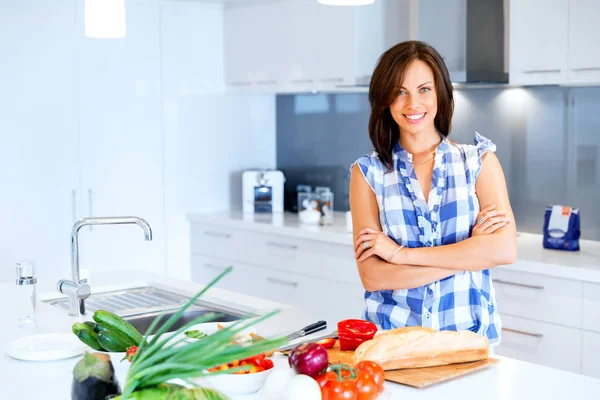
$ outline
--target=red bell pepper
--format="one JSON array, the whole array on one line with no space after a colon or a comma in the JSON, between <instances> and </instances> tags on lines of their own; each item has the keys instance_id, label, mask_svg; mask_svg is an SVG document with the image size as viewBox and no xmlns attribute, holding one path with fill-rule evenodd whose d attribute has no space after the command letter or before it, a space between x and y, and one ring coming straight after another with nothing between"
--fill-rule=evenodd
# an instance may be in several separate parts
<instances>
[{"instance_id":1,"label":"red bell pepper","mask_svg":"<svg viewBox=\"0 0 600 400\"><path fill-rule=\"evenodd\" d=\"M377 331L376 325L368 321L356 319L349 319L338 322L338 336L341 350L354 350L362 343L372 339Z\"/></svg>"}]
</instances>

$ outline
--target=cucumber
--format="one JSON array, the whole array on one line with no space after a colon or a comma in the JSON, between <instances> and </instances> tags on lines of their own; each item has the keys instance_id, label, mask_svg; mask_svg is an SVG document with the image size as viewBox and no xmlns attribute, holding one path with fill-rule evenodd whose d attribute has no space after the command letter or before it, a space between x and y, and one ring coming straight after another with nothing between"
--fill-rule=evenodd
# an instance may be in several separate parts
<instances>
[{"instance_id":1,"label":"cucumber","mask_svg":"<svg viewBox=\"0 0 600 400\"><path fill-rule=\"evenodd\" d=\"M96 324L95 331L97 333L101 331L110 331L111 329L103 324Z\"/></svg>"},{"instance_id":2,"label":"cucumber","mask_svg":"<svg viewBox=\"0 0 600 400\"><path fill-rule=\"evenodd\" d=\"M130 347L135 345L133 342L123 335L117 332L113 331L100 331L97 335L97 340L104 350L111 352L124 352Z\"/></svg>"},{"instance_id":3,"label":"cucumber","mask_svg":"<svg viewBox=\"0 0 600 400\"><path fill-rule=\"evenodd\" d=\"M110 329L110 331L117 332L121 333L133 342L133 345L138 345L143 341L143 337L138 330L126 321L114 314L107 311L101 310L97 310L94 314L93 318L96 323L102 324Z\"/></svg>"},{"instance_id":4,"label":"cucumber","mask_svg":"<svg viewBox=\"0 0 600 400\"><path fill-rule=\"evenodd\" d=\"M95 331L96 329L97 324L95 322L91 321L84 321L83 323Z\"/></svg>"},{"instance_id":5,"label":"cucumber","mask_svg":"<svg viewBox=\"0 0 600 400\"><path fill-rule=\"evenodd\" d=\"M75 323L72 327L72 331L79 339L81 341L93 349L98 351L102 351L103 347L99 344L96 333L88 325L81 323Z\"/></svg>"}]
</instances>

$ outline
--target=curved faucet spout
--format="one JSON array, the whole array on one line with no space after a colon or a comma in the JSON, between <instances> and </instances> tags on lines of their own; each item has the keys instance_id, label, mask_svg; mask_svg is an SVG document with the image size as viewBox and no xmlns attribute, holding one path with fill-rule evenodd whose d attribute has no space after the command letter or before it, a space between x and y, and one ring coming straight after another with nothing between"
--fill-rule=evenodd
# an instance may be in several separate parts
<instances>
[{"instance_id":1,"label":"curved faucet spout","mask_svg":"<svg viewBox=\"0 0 600 400\"><path fill-rule=\"evenodd\" d=\"M78 232L83 227L89 225L135 224L141 227L144 231L146 241L152 241L152 231L148 222L141 218L137 217L92 217L88 218L84 218L78 221L73 225L71 237L71 263L72 281L73 285L78 287L83 283L80 279L79 260ZM64 293L62 288L70 293L65 293L71 295L70 315L78 316L85 313L84 300L86 298L72 293L79 293L74 289L70 289L70 286L61 284L59 287L59 292Z\"/></svg>"}]
</instances>

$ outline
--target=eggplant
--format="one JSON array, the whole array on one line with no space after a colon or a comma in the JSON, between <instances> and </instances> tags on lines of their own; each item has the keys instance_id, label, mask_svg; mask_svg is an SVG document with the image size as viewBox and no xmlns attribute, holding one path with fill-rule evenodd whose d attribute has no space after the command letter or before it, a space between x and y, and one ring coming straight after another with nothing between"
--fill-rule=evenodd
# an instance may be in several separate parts
<instances>
[{"instance_id":1,"label":"eggplant","mask_svg":"<svg viewBox=\"0 0 600 400\"><path fill-rule=\"evenodd\" d=\"M114 368L110 360L110 356L102 353L86 353L76 365L73 371L73 380L71 390L71 400L104 400L109 396L121 395L121 391L114 373Z\"/></svg>"}]
</instances>

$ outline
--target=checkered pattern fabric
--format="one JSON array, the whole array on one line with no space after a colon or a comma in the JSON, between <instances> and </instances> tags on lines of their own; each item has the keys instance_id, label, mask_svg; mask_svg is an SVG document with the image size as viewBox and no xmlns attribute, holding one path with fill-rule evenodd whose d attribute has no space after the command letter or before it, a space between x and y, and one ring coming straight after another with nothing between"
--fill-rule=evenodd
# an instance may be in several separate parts
<instances>
[{"instance_id":1,"label":"checkered pattern fabric","mask_svg":"<svg viewBox=\"0 0 600 400\"><path fill-rule=\"evenodd\" d=\"M412 155L396 143L393 153L393 170L387 173L375 152L360 158L357 162L366 180L375 193L380 211L380 221L384 232L399 244L411 247L439 246L455 243L469 238L479 210L479 204L475 189L475 183L480 172L482 156L487 152L496 150L496 146L486 138L475 132L474 145L459 145L443 139L436 149L430 193L426 204L412 164ZM363 317L373 322L381 329L390 329L407 326L422 326L440 330L470 330L488 337L491 343L497 345L500 341L501 323L497 310L494 290L489 270L476 271L461 271L452 276L421 287L405 290L385 290L365 293L366 306Z\"/></svg>"}]
</instances>

